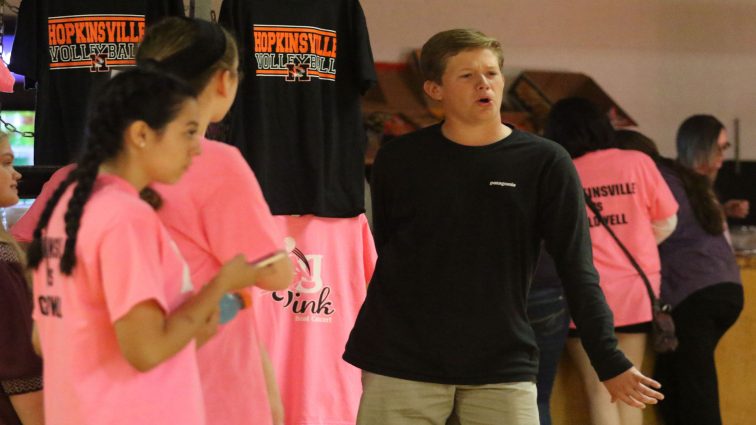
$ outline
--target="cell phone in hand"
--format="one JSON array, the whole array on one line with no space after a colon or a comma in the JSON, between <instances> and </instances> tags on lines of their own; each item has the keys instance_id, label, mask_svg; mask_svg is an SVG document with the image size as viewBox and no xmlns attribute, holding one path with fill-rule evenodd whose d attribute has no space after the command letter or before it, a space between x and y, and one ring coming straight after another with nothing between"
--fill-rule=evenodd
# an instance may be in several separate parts
<instances>
[{"instance_id":1,"label":"cell phone in hand","mask_svg":"<svg viewBox=\"0 0 756 425\"><path fill-rule=\"evenodd\" d=\"M278 251L271 254L258 259L249 263L252 266L259 269L266 267L280 260L287 258L286 252L282 251Z\"/></svg>"}]
</instances>

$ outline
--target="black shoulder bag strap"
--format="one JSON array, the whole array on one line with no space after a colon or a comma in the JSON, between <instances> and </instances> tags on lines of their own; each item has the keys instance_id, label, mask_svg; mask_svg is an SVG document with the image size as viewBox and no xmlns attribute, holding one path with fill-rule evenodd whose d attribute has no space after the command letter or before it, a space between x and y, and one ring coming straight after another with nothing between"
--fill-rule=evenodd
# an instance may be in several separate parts
<instances>
[{"instance_id":1,"label":"black shoulder bag strap","mask_svg":"<svg viewBox=\"0 0 756 425\"><path fill-rule=\"evenodd\" d=\"M655 295L651 286L650 282L642 269L632 255L616 235L608 224L605 219L600 213L594 202L586 194L585 199L585 203L594 214L599 221L613 238L641 277L646 287L649 297L651 301L652 311L662 309L658 299Z\"/></svg>"}]
</instances>

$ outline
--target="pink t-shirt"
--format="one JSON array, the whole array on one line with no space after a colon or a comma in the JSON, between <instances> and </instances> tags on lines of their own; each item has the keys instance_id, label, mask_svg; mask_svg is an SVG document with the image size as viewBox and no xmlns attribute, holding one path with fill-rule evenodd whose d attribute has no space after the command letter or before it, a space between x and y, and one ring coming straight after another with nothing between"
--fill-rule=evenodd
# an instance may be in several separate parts
<instances>
[{"instance_id":1,"label":"pink t-shirt","mask_svg":"<svg viewBox=\"0 0 756 425\"><path fill-rule=\"evenodd\" d=\"M45 412L47 425L90 424L204 424L204 409L194 342L189 344L175 355L146 373L139 372L127 362L120 349L115 335L114 324L140 302L154 300L167 312L173 311L193 294L193 289L187 267L176 246L152 209L138 197L137 191L125 181L113 175L104 174L99 176L81 219L76 249L77 262L71 277L60 274L59 263L65 241L63 216L72 192L70 187L55 209L44 235L45 256L34 274L34 318L39 330L44 360Z\"/></svg>"},{"instance_id":2,"label":"pink t-shirt","mask_svg":"<svg viewBox=\"0 0 756 425\"><path fill-rule=\"evenodd\" d=\"M35 201L21 218L15 223L10 232L16 241L26 243L32 242L33 236L33 232L48 201L60 184L76 166L76 164L69 164L57 170L43 186L38 196Z\"/></svg>"},{"instance_id":3,"label":"pink t-shirt","mask_svg":"<svg viewBox=\"0 0 756 425\"><path fill-rule=\"evenodd\" d=\"M356 420L357 410L362 389L359 370L341 359L344 347L366 294L367 285L373 273L376 256L373 240L366 218L363 214L353 218L323 218L312 216L275 216L276 220L286 229L286 248L295 265L295 279L288 290L273 292L255 291L254 303L261 339L267 345L276 373L285 409L287 425L353 425Z\"/></svg>"},{"instance_id":4,"label":"pink t-shirt","mask_svg":"<svg viewBox=\"0 0 756 425\"><path fill-rule=\"evenodd\" d=\"M164 200L159 216L178 245L191 270L192 280L200 287L208 283L226 261L241 253L254 260L283 248L283 235L271 215L255 176L237 149L219 142L203 140L201 154L194 158L192 166L175 185L153 185ZM273 422L264 378L254 317L251 309L244 309L230 322L220 326L218 333L198 350L200 372L205 398L208 424L227 425L247 424L268 425Z\"/></svg>"},{"instance_id":5,"label":"pink t-shirt","mask_svg":"<svg viewBox=\"0 0 756 425\"><path fill-rule=\"evenodd\" d=\"M597 205L617 236L633 255L648 277L658 297L660 283L660 263L658 250L651 225L652 222L666 219L677 213L678 205L656 166L648 156L640 152L614 149L606 149L585 154L574 161L585 192ZM614 316L615 326L623 326L651 321L651 307L646 287L637 272L612 237L595 218L594 214L587 209L590 225L594 262L600 276L600 283Z\"/></svg>"}]
</instances>

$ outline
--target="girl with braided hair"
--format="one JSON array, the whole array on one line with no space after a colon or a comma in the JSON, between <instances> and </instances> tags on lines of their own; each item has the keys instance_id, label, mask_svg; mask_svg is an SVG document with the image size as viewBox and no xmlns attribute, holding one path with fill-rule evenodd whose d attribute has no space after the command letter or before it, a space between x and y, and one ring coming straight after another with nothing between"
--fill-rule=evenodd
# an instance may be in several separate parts
<instances>
[{"instance_id":1,"label":"girl with braided hair","mask_svg":"<svg viewBox=\"0 0 756 425\"><path fill-rule=\"evenodd\" d=\"M198 109L194 90L178 80L160 73L136 69L123 72L105 84L92 105L83 155L77 166L51 196L40 217L28 253L28 266L34 270L34 344L44 357L45 413L47 424L145 424L176 423L198 425L206 424L195 349L211 337L217 327L219 299L227 292L237 290L255 281L258 270L238 255L226 263L208 284L195 291L186 263L152 208L139 198L139 191L153 182L176 183L199 152Z\"/></svg>"},{"instance_id":2,"label":"girl with braided hair","mask_svg":"<svg viewBox=\"0 0 756 425\"><path fill-rule=\"evenodd\" d=\"M162 200L158 214L187 260L193 281L202 284L236 253L243 252L250 261L284 250L284 235L274 221L255 176L237 148L220 142L204 139L200 143L203 151L176 185L157 184L152 186ZM258 340L252 305L243 309L230 321L221 325L217 336L197 352L207 415L207 423L215 425L283 425L283 407L271 364L265 349ZM199 133L204 134L209 124L223 119L233 102L239 82L239 57L236 42L222 27L207 21L173 17L164 20L148 29L137 53L138 66L158 69L186 81L197 91L199 108ZM259 274L254 286L272 291L287 289L292 277L291 263L287 255Z\"/></svg>"}]
</instances>

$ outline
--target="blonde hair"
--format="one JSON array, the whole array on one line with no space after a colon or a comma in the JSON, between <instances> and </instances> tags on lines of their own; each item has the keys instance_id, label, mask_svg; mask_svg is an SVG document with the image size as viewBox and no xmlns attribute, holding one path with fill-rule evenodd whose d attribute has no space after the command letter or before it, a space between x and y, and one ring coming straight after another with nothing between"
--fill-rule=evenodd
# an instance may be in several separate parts
<instances>
[{"instance_id":1,"label":"blonde hair","mask_svg":"<svg viewBox=\"0 0 756 425\"><path fill-rule=\"evenodd\" d=\"M0 243L4 243L9 245L17 256L19 262L23 269L25 269L26 260L25 259L25 254L17 242L7 231L4 226L0 225ZM3 131L0 131L0 143L5 142L10 143L9 134Z\"/></svg>"}]
</instances>

